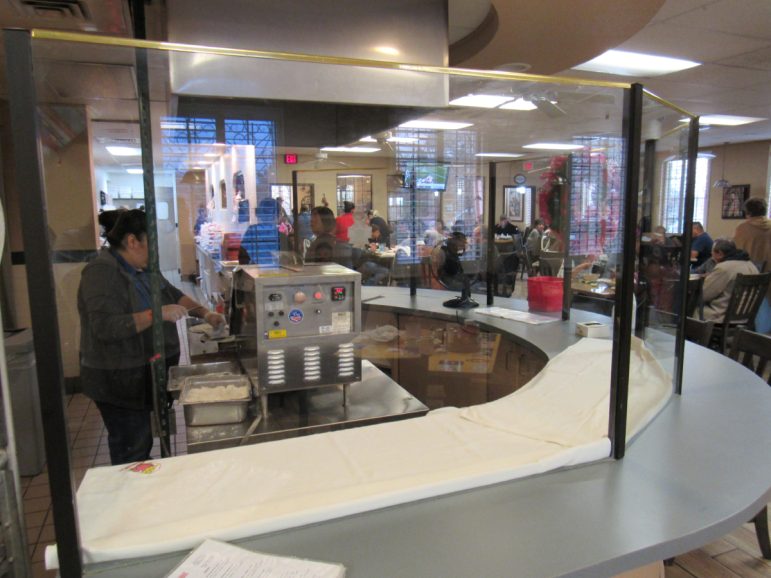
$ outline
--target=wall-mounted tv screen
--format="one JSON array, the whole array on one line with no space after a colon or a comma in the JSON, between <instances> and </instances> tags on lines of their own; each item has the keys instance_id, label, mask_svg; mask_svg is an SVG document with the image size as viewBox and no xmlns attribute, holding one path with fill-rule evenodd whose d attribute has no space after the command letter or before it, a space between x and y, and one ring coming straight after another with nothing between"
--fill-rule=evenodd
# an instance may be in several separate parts
<instances>
[{"instance_id":1,"label":"wall-mounted tv screen","mask_svg":"<svg viewBox=\"0 0 771 578\"><path fill-rule=\"evenodd\" d=\"M413 168L414 184L415 189L425 189L439 191L446 190L448 170L450 168L446 165L418 165Z\"/></svg>"}]
</instances>

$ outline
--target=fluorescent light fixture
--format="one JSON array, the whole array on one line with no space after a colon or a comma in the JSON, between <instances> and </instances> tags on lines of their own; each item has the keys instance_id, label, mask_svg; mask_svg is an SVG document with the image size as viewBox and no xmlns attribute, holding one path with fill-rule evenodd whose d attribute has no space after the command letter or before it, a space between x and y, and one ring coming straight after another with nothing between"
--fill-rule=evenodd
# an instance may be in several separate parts
<instances>
[{"instance_id":1,"label":"fluorescent light fixture","mask_svg":"<svg viewBox=\"0 0 771 578\"><path fill-rule=\"evenodd\" d=\"M766 118L729 115L704 115L699 117L699 121L700 125L717 126L738 126L766 120ZM690 122L690 119L686 118L680 120L680 122L685 123Z\"/></svg>"},{"instance_id":2,"label":"fluorescent light fixture","mask_svg":"<svg viewBox=\"0 0 771 578\"><path fill-rule=\"evenodd\" d=\"M221 155L218 153L206 153L205 152L204 157L218 157Z\"/></svg>"},{"instance_id":3,"label":"fluorescent light fixture","mask_svg":"<svg viewBox=\"0 0 771 578\"><path fill-rule=\"evenodd\" d=\"M399 125L400 128L417 129L451 130L456 130L473 126L473 124L471 123L446 121L432 120L413 120Z\"/></svg>"},{"instance_id":4,"label":"fluorescent light fixture","mask_svg":"<svg viewBox=\"0 0 771 578\"><path fill-rule=\"evenodd\" d=\"M533 143L531 144L525 145L521 148L529 149L542 150L557 150L568 151L582 149L583 145L578 144L566 143Z\"/></svg>"},{"instance_id":5,"label":"fluorescent light fixture","mask_svg":"<svg viewBox=\"0 0 771 578\"><path fill-rule=\"evenodd\" d=\"M515 100L506 103L500 106L501 109L512 110L516 110L525 111L534 110L538 107L532 102L524 99L520 97Z\"/></svg>"},{"instance_id":6,"label":"fluorescent light fixture","mask_svg":"<svg viewBox=\"0 0 771 578\"><path fill-rule=\"evenodd\" d=\"M401 53L397 48L389 46L378 46L373 48L373 51L386 55L391 56L397 56Z\"/></svg>"},{"instance_id":7,"label":"fluorescent light fixture","mask_svg":"<svg viewBox=\"0 0 771 578\"><path fill-rule=\"evenodd\" d=\"M127 173L132 174L139 175L143 174L143 169L141 168L127 168L126 171Z\"/></svg>"},{"instance_id":8,"label":"fluorescent light fixture","mask_svg":"<svg viewBox=\"0 0 771 578\"><path fill-rule=\"evenodd\" d=\"M625 76L658 76L692 68L700 65L701 63L682 59L616 50L610 50L593 59L573 68L577 70L615 74Z\"/></svg>"},{"instance_id":9,"label":"fluorescent light fixture","mask_svg":"<svg viewBox=\"0 0 771 578\"><path fill-rule=\"evenodd\" d=\"M474 156L478 157L482 157L513 158L518 158L524 156L523 154L511 153L499 153L491 152L489 153L478 153Z\"/></svg>"},{"instance_id":10,"label":"fluorescent light fixture","mask_svg":"<svg viewBox=\"0 0 771 578\"><path fill-rule=\"evenodd\" d=\"M188 126L184 123L176 122L161 122L160 127L165 130L185 130Z\"/></svg>"},{"instance_id":11,"label":"fluorescent light fixture","mask_svg":"<svg viewBox=\"0 0 771 578\"><path fill-rule=\"evenodd\" d=\"M513 99L509 96L504 96L480 94L471 94L455 99L449 102L450 105L459 106L485 108L495 108Z\"/></svg>"},{"instance_id":12,"label":"fluorescent light fixture","mask_svg":"<svg viewBox=\"0 0 771 578\"><path fill-rule=\"evenodd\" d=\"M359 142L374 143L378 142L377 141L377 139L376 139L371 136L366 136L359 139Z\"/></svg>"},{"instance_id":13,"label":"fluorescent light fixture","mask_svg":"<svg viewBox=\"0 0 771 578\"><path fill-rule=\"evenodd\" d=\"M420 139L413 137L406 137L392 136L387 139L387 142L399 144L412 144L417 143Z\"/></svg>"},{"instance_id":14,"label":"fluorescent light fixture","mask_svg":"<svg viewBox=\"0 0 771 578\"><path fill-rule=\"evenodd\" d=\"M380 151L381 149L377 147L369 147L355 146L349 147L341 146L339 147L323 147L319 150L326 152L336 152L359 153L371 153Z\"/></svg>"},{"instance_id":15,"label":"fluorescent light fixture","mask_svg":"<svg viewBox=\"0 0 771 578\"><path fill-rule=\"evenodd\" d=\"M141 156L141 149L137 147L113 146L107 146L106 149L111 155L116 156Z\"/></svg>"}]
</instances>

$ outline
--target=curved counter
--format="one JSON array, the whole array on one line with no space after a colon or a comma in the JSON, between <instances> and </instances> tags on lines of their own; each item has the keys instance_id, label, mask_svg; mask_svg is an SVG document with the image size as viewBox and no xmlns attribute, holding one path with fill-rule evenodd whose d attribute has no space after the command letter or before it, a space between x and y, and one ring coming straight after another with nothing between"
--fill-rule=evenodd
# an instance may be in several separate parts
<instances>
[{"instance_id":1,"label":"curved counter","mask_svg":"<svg viewBox=\"0 0 771 578\"><path fill-rule=\"evenodd\" d=\"M601 462L374 511L239 541L240 545L257 551L344 563L350 576L512 576L523 577L570 576L608 576L689 551L721 536L752 518L771 497L771 420L771 389L751 372L718 353L687 343L683 396L676 396L629 446L624 460ZM536 327L442 308L446 293L420 294L413 298L399 290L374 288L363 296L367 309L430 316L448 320L469 317L527 343L549 359L579 339L574 334L574 321L596 316L575 311L575 319ZM167 573L182 557L181 553L159 557L93 566L106 576L143 576Z\"/></svg>"}]
</instances>

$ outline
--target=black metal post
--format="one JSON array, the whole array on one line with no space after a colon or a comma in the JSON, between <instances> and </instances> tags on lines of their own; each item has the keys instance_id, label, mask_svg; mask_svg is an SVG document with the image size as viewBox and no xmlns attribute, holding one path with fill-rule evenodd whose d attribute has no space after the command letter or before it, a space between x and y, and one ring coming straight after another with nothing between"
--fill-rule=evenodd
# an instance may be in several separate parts
<instances>
[{"instance_id":1,"label":"black metal post","mask_svg":"<svg viewBox=\"0 0 771 578\"><path fill-rule=\"evenodd\" d=\"M625 156L626 176L624 185L623 254L621 277L621 283L616 285L616 298L613 319L613 339L609 428L613 456L618 460L625 455L629 374L636 254L637 217L642 109L643 92L641 84L633 84L625 93L623 132L625 143Z\"/></svg>"},{"instance_id":2,"label":"black metal post","mask_svg":"<svg viewBox=\"0 0 771 578\"><path fill-rule=\"evenodd\" d=\"M487 225L486 276L487 305L492 307L494 300L494 283L498 281L495 278L494 258L495 240L494 234L496 207L497 181L497 164L493 162L488 163L489 179L489 196Z\"/></svg>"},{"instance_id":3,"label":"black metal post","mask_svg":"<svg viewBox=\"0 0 771 578\"><path fill-rule=\"evenodd\" d=\"M5 30L6 65L16 180L25 189L18 194L21 213L25 260L32 325L45 445L60 570L63 577L78 577L82 575L79 535L76 513L75 485L70 466L69 438L65 415L64 396L65 392L54 277L47 218L41 149L36 108L37 99L34 80L31 38L27 30Z\"/></svg>"},{"instance_id":4,"label":"black metal post","mask_svg":"<svg viewBox=\"0 0 771 578\"><path fill-rule=\"evenodd\" d=\"M698 147L699 119L695 118L690 121L688 137L688 152L683 227L684 227L683 244L681 253L680 274L679 286L680 314L677 319L677 328L675 350L674 390L676 394L682 394L682 379L684 360L685 336L685 322L686 318L685 309L687 301L688 284L690 273L690 250L692 239L693 214L695 202L695 184Z\"/></svg>"},{"instance_id":5,"label":"black metal post","mask_svg":"<svg viewBox=\"0 0 771 578\"><path fill-rule=\"evenodd\" d=\"M292 170L292 207L293 229L293 240L294 250L300 258L304 257L301 245L302 241L300 236L299 227L299 216L301 208L299 205L299 199L298 182L299 176L297 170Z\"/></svg>"},{"instance_id":6,"label":"black metal post","mask_svg":"<svg viewBox=\"0 0 771 578\"><path fill-rule=\"evenodd\" d=\"M153 157L149 87L149 76L146 49L135 49L139 120L145 208L147 223L147 237L149 250L148 269L150 283L153 318L152 329L154 356L150 359L153 390L153 406L162 457L171 456L169 414L167 402L166 373L167 372L162 314L161 287L161 273L160 273ZM132 0L134 35L139 39L145 39L144 0Z\"/></svg>"},{"instance_id":7,"label":"black metal post","mask_svg":"<svg viewBox=\"0 0 771 578\"><path fill-rule=\"evenodd\" d=\"M563 241L563 289L562 320L570 320L570 309L572 301L572 263L570 259L570 241L571 219L571 187L572 165L572 154L566 160L565 174L566 174L565 182L561 185L562 189L562 197L559 204L560 210L560 219Z\"/></svg>"}]
</instances>

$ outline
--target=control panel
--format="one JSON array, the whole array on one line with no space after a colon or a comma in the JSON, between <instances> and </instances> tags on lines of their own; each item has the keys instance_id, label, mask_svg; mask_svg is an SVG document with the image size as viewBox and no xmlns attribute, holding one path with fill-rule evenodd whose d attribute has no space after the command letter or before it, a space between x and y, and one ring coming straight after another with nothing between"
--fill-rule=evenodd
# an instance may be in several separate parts
<instances>
[{"instance_id":1,"label":"control panel","mask_svg":"<svg viewBox=\"0 0 771 578\"><path fill-rule=\"evenodd\" d=\"M354 282L339 282L330 284L314 283L271 288L264 293L262 325L267 339L278 339L330 334L349 333L353 332L354 312L353 306Z\"/></svg>"}]
</instances>

